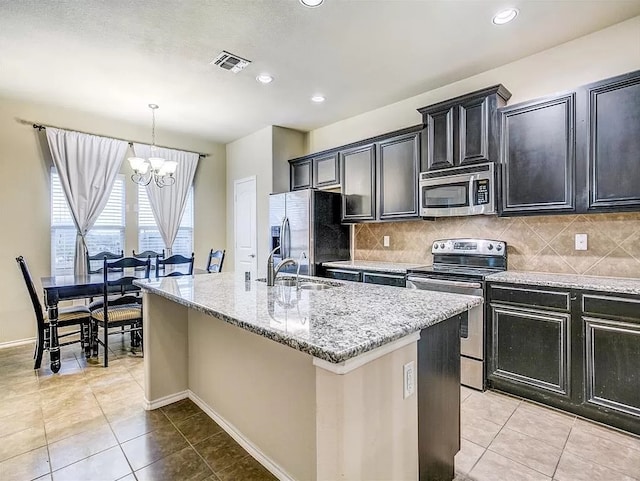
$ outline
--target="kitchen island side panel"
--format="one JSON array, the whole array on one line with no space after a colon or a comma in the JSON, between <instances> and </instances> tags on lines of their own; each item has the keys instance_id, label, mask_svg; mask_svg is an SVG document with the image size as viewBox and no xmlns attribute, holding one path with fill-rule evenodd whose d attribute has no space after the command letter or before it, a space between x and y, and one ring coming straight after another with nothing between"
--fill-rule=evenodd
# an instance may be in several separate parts
<instances>
[{"instance_id":1,"label":"kitchen island side panel","mask_svg":"<svg viewBox=\"0 0 640 481\"><path fill-rule=\"evenodd\" d=\"M315 369L310 356L197 311L188 309L189 342L189 389L213 411L231 425L283 471L296 480L316 480L316 420L315 397Z\"/></svg>"}]
</instances>

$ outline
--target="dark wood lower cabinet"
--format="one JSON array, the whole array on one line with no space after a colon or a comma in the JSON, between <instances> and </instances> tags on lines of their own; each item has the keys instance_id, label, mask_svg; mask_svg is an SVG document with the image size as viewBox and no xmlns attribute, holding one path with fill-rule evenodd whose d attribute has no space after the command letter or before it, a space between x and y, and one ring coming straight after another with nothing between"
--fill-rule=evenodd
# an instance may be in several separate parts
<instances>
[{"instance_id":1,"label":"dark wood lower cabinet","mask_svg":"<svg viewBox=\"0 0 640 481\"><path fill-rule=\"evenodd\" d=\"M542 288L535 286L518 286L490 284L488 289L489 319L487 323L488 374L489 387L541 402L640 435L640 297L602 293ZM569 305L554 301L554 297L571 299ZM528 290L530 303L526 303L525 294Z\"/></svg>"},{"instance_id":2,"label":"dark wood lower cabinet","mask_svg":"<svg viewBox=\"0 0 640 481\"><path fill-rule=\"evenodd\" d=\"M540 310L515 308L492 305L492 333L493 337L491 366L492 376L529 385L541 390L567 396L569 392L569 368L568 357L570 324L571 316L566 313L551 313ZM544 356L539 355L544 351Z\"/></svg>"}]
</instances>

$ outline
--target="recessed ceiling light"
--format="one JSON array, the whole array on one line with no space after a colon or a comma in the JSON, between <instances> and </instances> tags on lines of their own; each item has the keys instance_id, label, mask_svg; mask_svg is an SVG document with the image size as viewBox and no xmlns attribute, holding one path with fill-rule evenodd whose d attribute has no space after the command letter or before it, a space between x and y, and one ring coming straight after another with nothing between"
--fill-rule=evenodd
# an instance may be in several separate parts
<instances>
[{"instance_id":1,"label":"recessed ceiling light","mask_svg":"<svg viewBox=\"0 0 640 481\"><path fill-rule=\"evenodd\" d=\"M264 73L257 76L256 79L259 82L265 84L271 83L273 81L273 77L270 75L266 73Z\"/></svg>"},{"instance_id":2,"label":"recessed ceiling light","mask_svg":"<svg viewBox=\"0 0 640 481\"><path fill-rule=\"evenodd\" d=\"M310 8L314 8L319 6L325 1L323 0L300 0L300 3L305 6Z\"/></svg>"},{"instance_id":3,"label":"recessed ceiling light","mask_svg":"<svg viewBox=\"0 0 640 481\"><path fill-rule=\"evenodd\" d=\"M510 22L515 19L518 15L519 11L515 8L508 8L497 13L493 18L493 23L497 25L501 25Z\"/></svg>"},{"instance_id":4,"label":"recessed ceiling light","mask_svg":"<svg viewBox=\"0 0 640 481\"><path fill-rule=\"evenodd\" d=\"M315 95L311 97L311 101L315 102L316 103L321 103L325 101L325 97L322 95Z\"/></svg>"}]
</instances>

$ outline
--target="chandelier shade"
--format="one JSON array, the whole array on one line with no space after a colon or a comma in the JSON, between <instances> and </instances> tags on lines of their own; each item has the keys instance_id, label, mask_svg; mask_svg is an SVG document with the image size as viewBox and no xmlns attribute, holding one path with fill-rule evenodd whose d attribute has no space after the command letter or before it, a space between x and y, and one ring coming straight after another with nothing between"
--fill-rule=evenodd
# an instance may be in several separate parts
<instances>
[{"instance_id":1,"label":"chandelier shade","mask_svg":"<svg viewBox=\"0 0 640 481\"><path fill-rule=\"evenodd\" d=\"M175 184L176 180L175 175L177 168L177 162L156 156L157 148L155 144L155 110L160 107L155 104L149 104L152 114L152 137L151 154L147 159L140 157L132 157L128 158L129 164L134 172L131 177L132 181L140 185L149 185L152 181L159 187L163 187Z\"/></svg>"}]
</instances>

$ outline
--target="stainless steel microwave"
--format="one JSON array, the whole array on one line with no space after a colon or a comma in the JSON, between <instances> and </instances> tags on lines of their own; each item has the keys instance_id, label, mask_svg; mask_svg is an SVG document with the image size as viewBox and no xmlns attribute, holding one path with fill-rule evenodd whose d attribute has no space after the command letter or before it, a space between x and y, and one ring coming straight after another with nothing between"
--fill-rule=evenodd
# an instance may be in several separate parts
<instances>
[{"instance_id":1,"label":"stainless steel microwave","mask_svg":"<svg viewBox=\"0 0 640 481\"><path fill-rule=\"evenodd\" d=\"M451 168L421 173L419 182L420 194L420 216L425 217L439 217L496 214L496 180L494 163L485 163L468 166Z\"/></svg>"}]
</instances>

